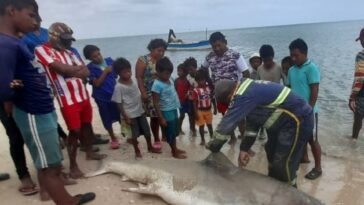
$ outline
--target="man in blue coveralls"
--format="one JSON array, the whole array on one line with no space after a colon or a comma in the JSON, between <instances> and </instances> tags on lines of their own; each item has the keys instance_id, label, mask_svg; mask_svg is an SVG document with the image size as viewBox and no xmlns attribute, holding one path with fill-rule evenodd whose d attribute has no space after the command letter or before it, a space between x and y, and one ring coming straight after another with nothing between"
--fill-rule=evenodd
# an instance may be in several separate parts
<instances>
[{"instance_id":1,"label":"man in blue coveralls","mask_svg":"<svg viewBox=\"0 0 364 205\"><path fill-rule=\"evenodd\" d=\"M310 138L314 125L312 108L301 98L297 95L293 93L290 89L279 84L262 81L254 81L250 79L244 79L239 83L227 80L223 80L217 83L215 87L215 96L217 101L224 104L230 104L227 113L222 119L214 133L213 139L207 144L207 148L213 152L219 152L222 147L227 140L230 133L237 127L240 122L246 118L246 137L242 140L238 162L241 167L246 166L249 161L249 156L248 152L254 143L256 139L260 127L266 128L268 136L268 140L265 146L268 162L268 175L278 180L289 183L291 185L296 187L296 172L298 168L304 146Z\"/></svg>"}]
</instances>

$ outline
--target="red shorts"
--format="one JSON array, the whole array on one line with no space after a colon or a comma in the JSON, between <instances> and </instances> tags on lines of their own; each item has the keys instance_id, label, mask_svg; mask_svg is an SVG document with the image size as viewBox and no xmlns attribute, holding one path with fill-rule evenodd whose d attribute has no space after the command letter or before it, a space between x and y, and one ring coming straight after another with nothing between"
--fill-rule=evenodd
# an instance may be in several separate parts
<instances>
[{"instance_id":1,"label":"red shorts","mask_svg":"<svg viewBox=\"0 0 364 205\"><path fill-rule=\"evenodd\" d=\"M217 102L217 105L216 105L218 112L223 114L223 116L226 112L228 108L228 105L222 104Z\"/></svg>"},{"instance_id":2,"label":"red shorts","mask_svg":"<svg viewBox=\"0 0 364 205\"><path fill-rule=\"evenodd\" d=\"M61 112L62 114L69 131L80 129L82 124L88 124L92 122L92 108L89 100L86 100L80 103L76 104L75 104L61 108Z\"/></svg>"}]
</instances>

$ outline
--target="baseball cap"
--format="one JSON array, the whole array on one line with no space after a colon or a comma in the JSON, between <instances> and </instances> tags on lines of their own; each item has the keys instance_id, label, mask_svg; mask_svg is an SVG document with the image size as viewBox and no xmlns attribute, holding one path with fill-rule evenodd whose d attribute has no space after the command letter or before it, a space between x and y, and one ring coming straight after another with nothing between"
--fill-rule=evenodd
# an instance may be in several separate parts
<instances>
[{"instance_id":1,"label":"baseball cap","mask_svg":"<svg viewBox=\"0 0 364 205\"><path fill-rule=\"evenodd\" d=\"M360 39L364 39L364 28L362 29L361 30L359 36L356 40L357 41L362 40Z\"/></svg>"},{"instance_id":2,"label":"baseball cap","mask_svg":"<svg viewBox=\"0 0 364 205\"><path fill-rule=\"evenodd\" d=\"M66 25L67 24L56 22L58 23L54 23L49 27L48 31L50 39L51 38L67 40L70 40L75 41L75 39L73 36L73 32L71 28Z\"/></svg>"}]
</instances>

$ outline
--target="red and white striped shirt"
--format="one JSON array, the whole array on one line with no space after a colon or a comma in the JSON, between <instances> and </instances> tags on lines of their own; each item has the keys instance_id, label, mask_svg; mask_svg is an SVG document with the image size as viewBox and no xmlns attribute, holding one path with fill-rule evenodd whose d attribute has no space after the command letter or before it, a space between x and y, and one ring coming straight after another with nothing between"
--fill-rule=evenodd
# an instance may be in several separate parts
<instances>
[{"instance_id":1,"label":"red and white striped shirt","mask_svg":"<svg viewBox=\"0 0 364 205\"><path fill-rule=\"evenodd\" d=\"M207 109L211 108L211 92L209 87L208 86L202 87L204 88L198 87L193 89L193 96L192 98L198 102L198 108L201 109Z\"/></svg>"},{"instance_id":2,"label":"red and white striped shirt","mask_svg":"<svg viewBox=\"0 0 364 205\"><path fill-rule=\"evenodd\" d=\"M89 95L87 91L85 86L80 78L70 77L63 76L49 69L49 65L56 61L60 62L64 64L76 66L79 65L83 65L83 62L72 52L68 50L60 51L54 49L48 44L44 44L35 48L35 55L36 59L40 66L47 74L47 76L53 88L55 94L59 103L61 108L63 107L72 105L76 103L80 103L86 100L89 100Z\"/></svg>"}]
</instances>

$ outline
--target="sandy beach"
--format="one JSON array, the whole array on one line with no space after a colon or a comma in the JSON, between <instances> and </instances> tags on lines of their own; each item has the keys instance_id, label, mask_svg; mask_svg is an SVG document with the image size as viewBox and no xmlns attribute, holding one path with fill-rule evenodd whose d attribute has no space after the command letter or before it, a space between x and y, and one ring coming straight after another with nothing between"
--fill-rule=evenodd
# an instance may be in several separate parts
<instances>
[{"instance_id":1,"label":"sandy beach","mask_svg":"<svg viewBox=\"0 0 364 205\"><path fill-rule=\"evenodd\" d=\"M340 205L343 204L358 205L363 204L364 198L364 166L360 161L353 159L342 158L324 154L322 159L324 172L323 176L313 182L303 178L304 174L311 170L313 163L301 166L298 173L299 177L298 185L299 189L319 199L326 204ZM91 191L97 194L96 200L89 205L98 204L118 205L121 204L152 204L156 205L167 204L157 197L143 196L121 191L122 188L133 187L137 185L127 182L122 182L119 176L109 174L93 178L79 180L77 185L67 187L70 193L77 194ZM11 179L3 182L1 182L0 191L1 204L17 205L24 204L31 205L42 204L46 205L54 203L50 202L39 202L39 195L29 196L23 196L17 191L20 184L15 171L14 166L9 153L8 139L2 126L0 126L0 154L1 172L7 172L11 174ZM187 134L178 138L178 142L179 146L187 151L188 155L188 160L201 160L206 157L209 153L205 148L199 145L200 141L199 137L193 138L189 137L188 126L187 120L185 120L183 129ZM108 145L99 146L102 153L108 154L107 160L121 160L134 157L133 148L125 143L126 138L119 138L122 143L121 149L115 150L110 150ZM263 145L265 141L259 141L254 145L253 149L257 154L251 160L247 168L261 173L266 174L266 159ZM139 139L141 144L141 148L144 158L155 158L157 164L159 159L171 157L169 148L167 144L163 144L163 154L159 155L146 153L146 146L144 138ZM100 166L100 162L85 160L85 154L81 152L78 157L78 161L83 171L88 172L95 170ZM237 144L233 147L225 145L222 151L230 158L234 164L237 164L237 156L239 152L240 139ZM96 133L107 134L103 128L99 116L98 111L94 106L94 116L93 125ZM35 171L30 157L27 150L27 156L28 166L32 174L33 179L35 179ZM64 164L66 168L65 171L68 171L68 163L66 151L63 150L65 158ZM221 118L220 115L214 117L214 128ZM59 115L59 121L63 127L65 127L62 117ZM120 129L116 123L114 127L117 134Z\"/></svg>"}]
</instances>

